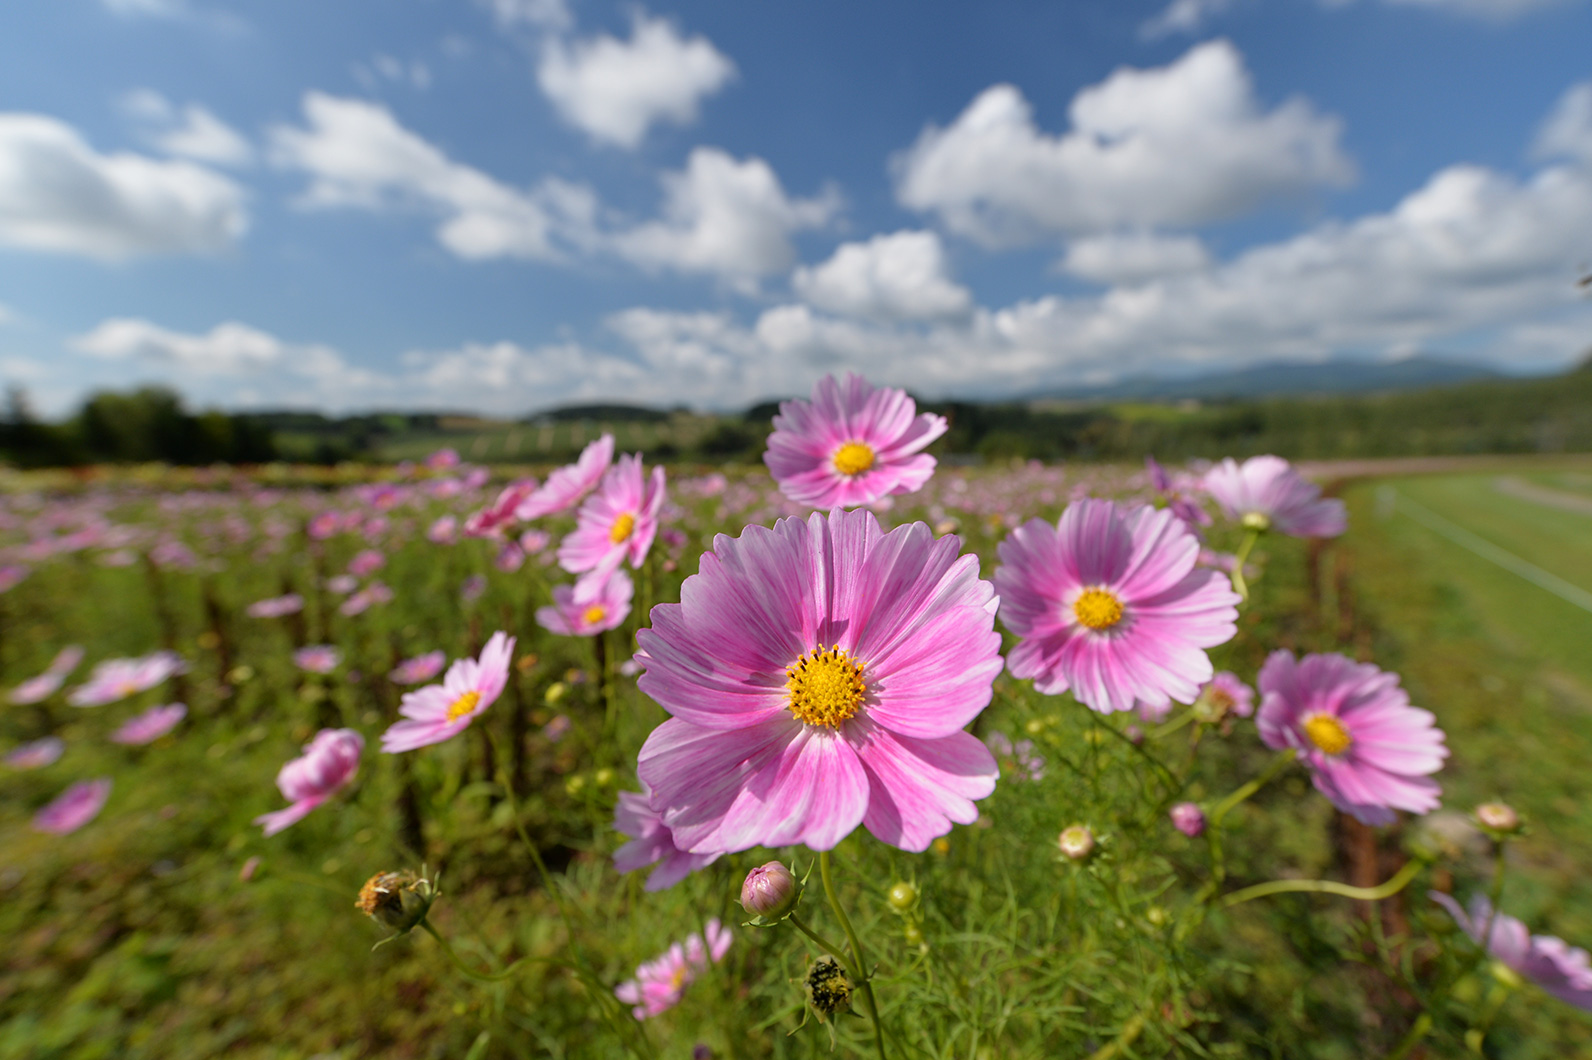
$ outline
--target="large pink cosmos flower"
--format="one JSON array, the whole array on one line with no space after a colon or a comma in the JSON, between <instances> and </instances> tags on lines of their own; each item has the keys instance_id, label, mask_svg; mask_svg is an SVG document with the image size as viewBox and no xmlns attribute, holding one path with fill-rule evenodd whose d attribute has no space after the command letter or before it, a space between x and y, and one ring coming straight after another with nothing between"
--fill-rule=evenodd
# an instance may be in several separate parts
<instances>
[{"instance_id":1,"label":"large pink cosmos flower","mask_svg":"<svg viewBox=\"0 0 1592 1060\"><path fill-rule=\"evenodd\" d=\"M77 707L99 706L119 700L151 688L172 676L187 671L186 663L173 651L158 651L144 657L106 660L96 666L88 682L74 690L68 697L68 702Z\"/></svg>"},{"instance_id":2,"label":"large pink cosmos flower","mask_svg":"<svg viewBox=\"0 0 1592 1060\"><path fill-rule=\"evenodd\" d=\"M85 651L81 646L72 645L61 649L44 672L19 684L9 695L10 703L24 705L37 703L53 695L82 660Z\"/></svg>"},{"instance_id":3,"label":"large pink cosmos flower","mask_svg":"<svg viewBox=\"0 0 1592 1060\"><path fill-rule=\"evenodd\" d=\"M1281 650L1271 653L1257 678L1263 700L1256 718L1261 739L1274 749L1294 748L1312 771L1314 784L1337 807L1368 825L1387 825L1396 821L1395 808L1423 814L1438 807L1441 788L1429 775L1437 771L1448 754L1444 735L1430 712L1412 706L1396 675L1338 654L1310 654L1297 661L1291 652Z\"/></svg>"},{"instance_id":4,"label":"large pink cosmos flower","mask_svg":"<svg viewBox=\"0 0 1592 1060\"><path fill-rule=\"evenodd\" d=\"M499 630L490 638L477 659L458 659L449 667L442 684L429 686L404 694L399 711L407 720L395 723L382 736L382 750L387 753L398 753L446 741L468 727L473 719L495 702L505 687L516 641Z\"/></svg>"},{"instance_id":5,"label":"large pink cosmos flower","mask_svg":"<svg viewBox=\"0 0 1592 1060\"><path fill-rule=\"evenodd\" d=\"M187 706L181 703L174 703L164 706L156 706L128 720L112 734L111 739L115 742L126 745L141 745L149 743L171 731L187 714Z\"/></svg>"},{"instance_id":6,"label":"large pink cosmos flower","mask_svg":"<svg viewBox=\"0 0 1592 1060\"><path fill-rule=\"evenodd\" d=\"M1555 936L1530 935L1524 924L1515 918L1493 910L1487 896L1478 893L1472 897L1469 916L1451 896L1433 890L1429 895L1446 909L1467 935L1484 947L1490 956L1534 982L1550 995L1585 1010L1592 1010L1592 963L1586 950L1571 946Z\"/></svg>"},{"instance_id":7,"label":"large pink cosmos flower","mask_svg":"<svg viewBox=\"0 0 1592 1060\"><path fill-rule=\"evenodd\" d=\"M998 602L989 583L979 579L977 556L958 556L958 538L935 538L927 525L918 522L884 533L871 511L838 511L747 528L735 540L721 534L682 587L680 603L655 606L652 629L639 632L640 688L673 715L648 737L638 764L678 848L699 854L798 844L828 850L861 824L883 842L918 852L955 824L976 820L974 801L992 793L999 770L987 747L962 729L987 705L1002 663L993 621Z\"/></svg>"},{"instance_id":8,"label":"large pink cosmos flower","mask_svg":"<svg viewBox=\"0 0 1592 1060\"><path fill-rule=\"evenodd\" d=\"M1322 499L1320 487L1301 477L1286 460L1272 455L1252 457L1239 466L1231 457L1205 473L1204 487L1215 499L1228 517L1251 529L1271 530L1297 537L1330 537L1342 534L1348 526L1344 501L1337 499Z\"/></svg>"},{"instance_id":9,"label":"large pink cosmos flower","mask_svg":"<svg viewBox=\"0 0 1592 1060\"><path fill-rule=\"evenodd\" d=\"M624 571L615 571L585 602L577 601L574 586L558 585L552 591L554 605L538 608L535 613L536 622L552 633L573 636L591 636L619 626L629 615L633 593L632 579Z\"/></svg>"},{"instance_id":10,"label":"large pink cosmos flower","mask_svg":"<svg viewBox=\"0 0 1592 1060\"><path fill-rule=\"evenodd\" d=\"M32 822L33 829L42 832L60 835L71 833L96 817L106 802L112 786L112 779L108 777L74 783L53 801L38 811Z\"/></svg>"},{"instance_id":11,"label":"large pink cosmos flower","mask_svg":"<svg viewBox=\"0 0 1592 1060\"><path fill-rule=\"evenodd\" d=\"M644 889L650 892L672 887L691 873L717 860L720 853L694 854L679 850L675 845L672 835L652 801L650 792L644 784L642 792L619 792L613 825L617 831L631 838L631 842L622 845L613 855L614 867L618 872L627 873L657 863L658 867L648 876Z\"/></svg>"},{"instance_id":12,"label":"large pink cosmos flower","mask_svg":"<svg viewBox=\"0 0 1592 1060\"><path fill-rule=\"evenodd\" d=\"M848 372L843 383L828 375L814 385L811 401L795 400L783 402L773 420L774 432L769 436L764 459L783 494L794 502L821 508L867 504L890 495L918 491L934 473L936 458L920 451L948 430L946 418L928 413L917 415L915 402L900 389L874 387L861 377Z\"/></svg>"},{"instance_id":13,"label":"large pink cosmos flower","mask_svg":"<svg viewBox=\"0 0 1592 1060\"><path fill-rule=\"evenodd\" d=\"M661 467L654 468L649 479L645 479L640 454L622 456L603 478L597 492L583 504L577 516L577 528L564 539L558 550L558 561L565 571L582 575L575 589L575 599L581 603L593 598L612 574L627 557L633 568L641 566L658 528L658 513L666 497L665 474Z\"/></svg>"},{"instance_id":14,"label":"large pink cosmos flower","mask_svg":"<svg viewBox=\"0 0 1592 1060\"><path fill-rule=\"evenodd\" d=\"M614 440L613 435L605 433L597 440L586 446L575 463L553 471L544 485L521 501L515 514L522 521L528 522L571 507L596 485L608 469L613 458Z\"/></svg>"},{"instance_id":15,"label":"large pink cosmos flower","mask_svg":"<svg viewBox=\"0 0 1592 1060\"><path fill-rule=\"evenodd\" d=\"M1107 500L1084 499L1068 506L1055 526L1037 517L1015 530L997 547L1000 564L993 575L1003 623L1022 640L1008 660L1014 676L1034 679L1037 691L1053 695L1070 690L1081 703L1103 714L1139 707L1149 715L1164 713L1173 701L1191 703L1214 672L1205 650L1229 640L1235 633L1239 598L1221 573L1197 567L1199 541L1173 512L1143 506L1125 508Z\"/></svg>"},{"instance_id":16,"label":"large pink cosmos flower","mask_svg":"<svg viewBox=\"0 0 1592 1060\"><path fill-rule=\"evenodd\" d=\"M706 942L695 932L683 943L674 943L667 952L637 968L635 978L625 982L615 989L615 996L634 1007L632 1011L635 1018L641 1020L658 1015L679 1003L686 987L702 971L709 967L709 957L714 964L721 961L731 945L732 935L715 917L708 921L705 928Z\"/></svg>"},{"instance_id":17,"label":"large pink cosmos flower","mask_svg":"<svg viewBox=\"0 0 1592 1060\"><path fill-rule=\"evenodd\" d=\"M354 779L364 747L362 734L352 729L322 729L304 748L304 754L286 763L279 772L276 785L291 805L284 809L256 817L253 823L263 825L264 835L271 836L299 821Z\"/></svg>"}]
</instances>

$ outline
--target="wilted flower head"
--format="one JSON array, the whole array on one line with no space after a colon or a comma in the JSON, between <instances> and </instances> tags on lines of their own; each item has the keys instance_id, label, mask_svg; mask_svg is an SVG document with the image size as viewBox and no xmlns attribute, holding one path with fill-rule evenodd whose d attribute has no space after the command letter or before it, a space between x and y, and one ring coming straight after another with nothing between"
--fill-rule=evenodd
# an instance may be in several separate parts
<instances>
[{"instance_id":1,"label":"wilted flower head","mask_svg":"<svg viewBox=\"0 0 1592 1060\"><path fill-rule=\"evenodd\" d=\"M803 983L807 1001L822 1020L826 1021L839 1014L849 1011L851 1006L851 997L854 987L846 970L833 955L824 954L812 960Z\"/></svg>"},{"instance_id":2,"label":"wilted flower head","mask_svg":"<svg viewBox=\"0 0 1592 1060\"><path fill-rule=\"evenodd\" d=\"M637 968L635 976L615 989L615 996L633 1007L634 1018L641 1020L658 1015L679 1003L685 988L702 970L722 960L732 941L731 933L715 918L707 922L705 944L702 936L694 933L683 943L674 943L667 952Z\"/></svg>"},{"instance_id":3,"label":"wilted flower head","mask_svg":"<svg viewBox=\"0 0 1592 1060\"><path fill-rule=\"evenodd\" d=\"M173 651L158 651L149 655L137 658L107 660L98 664L92 673L88 682L76 688L67 699L74 706L84 707L104 705L147 690L175 675L187 671L186 663Z\"/></svg>"},{"instance_id":4,"label":"wilted flower head","mask_svg":"<svg viewBox=\"0 0 1592 1060\"><path fill-rule=\"evenodd\" d=\"M361 734L352 729L320 730L304 750L304 754L289 761L279 771L277 782L280 792L293 804L285 809L256 817L253 823L262 825L266 836L274 835L300 820L354 779L365 742Z\"/></svg>"},{"instance_id":5,"label":"wilted flower head","mask_svg":"<svg viewBox=\"0 0 1592 1060\"><path fill-rule=\"evenodd\" d=\"M180 702L152 708L122 724L110 738L115 742L127 745L140 745L149 743L172 730L187 715L187 707Z\"/></svg>"},{"instance_id":6,"label":"wilted flower head","mask_svg":"<svg viewBox=\"0 0 1592 1060\"><path fill-rule=\"evenodd\" d=\"M382 750L387 753L397 753L445 741L466 729L474 718L493 704L505 688L516 639L496 631L483 648L478 659L458 659L450 666L442 683L406 693L402 698L400 712L406 720L395 723L382 736Z\"/></svg>"},{"instance_id":7,"label":"wilted flower head","mask_svg":"<svg viewBox=\"0 0 1592 1060\"><path fill-rule=\"evenodd\" d=\"M1486 897L1478 892L1471 900L1469 916L1450 895L1432 891L1429 895L1447 910L1467 935L1483 946L1490 956L1538 985L1546 992L1581 1009L1592 1011L1592 964L1586 950L1571 946L1555 936L1530 935L1524 924L1515 918L1494 910Z\"/></svg>"},{"instance_id":8,"label":"wilted flower head","mask_svg":"<svg viewBox=\"0 0 1592 1060\"><path fill-rule=\"evenodd\" d=\"M434 881L407 869L379 873L369 879L362 887L356 901L356 908L382 925L400 935L412 930L424 921L437 896Z\"/></svg>"},{"instance_id":9,"label":"wilted flower head","mask_svg":"<svg viewBox=\"0 0 1592 1060\"><path fill-rule=\"evenodd\" d=\"M1369 825L1387 825L1396 821L1395 809L1424 814L1436 808L1441 788L1429 775L1437 771L1448 754L1443 733L1430 712L1412 706L1396 675L1338 654L1311 654L1297 660L1290 651L1278 650L1269 657L1258 677L1263 699L1256 720L1262 740L1273 749L1294 748L1311 771L1315 786L1340 809Z\"/></svg>"},{"instance_id":10,"label":"wilted flower head","mask_svg":"<svg viewBox=\"0 0 1592 1060\"><path fill-rule=\"evenodd\" d=\"M1090 708L1103 713L1131 710L1142 703L1152 714L1165 711L1173 701L1191 703L1214 671L1204 650L1229 640L1236 631L1238 596L1221 574L1195 566L1200 546L1184 522L1170 512L1142 506L1124 508L1111 501L1089 499L1070 504L1055 526L1036 517L1014 531L997 547L1000 564L993 575L1003 623L1022 640L1008 658L1014 676L1034 679L1036 690L1050 695L1068 691Z\"/></svg>"},{"instance_id":11,"label":"wilted flower head","mask_svg":"<svg viewBox=\"0 0 1592 1060\"><path fill-rule=\"evenodd\" d=\"M1320 487L1301 477L1286 460L1271 455L1249 458L1241 466L1230 457L1206 473L1203 484L1228 517L1251 529L1271 530L1297 537L1330 537L1342 534L1347 525L1345 504L1340 499L1322 499Z\"/></svg>"},{"instance_id":12,"label":"wilted flower head","mask_svg":"<svg viewBox=\"0 0 1592 1060\"><path fill-rule=\"evenodd\" d=\"M827 509L872 503L891 494L911 493L921 488L934 473L936 458L920 451L948 430L947 420L935 414L916 414L915 402L900 389L874 387L860 376L848 373L842 382L829 375L815 383L810 401L798 400L782 402L763 458L784 495L796 503Z\"/></svg>"},{"instance_id":13,"label":"wilted flower head","mask_svg":"<svg viewBox=\"0 0 1592 1060\"><path fill-rule=\"evenodd\" d=\"M33 820L33 828L37 831L61 835L75 831L98 815L107 800L112 784L110 777L74 783L53 801L38 811Z\"/></svg>"}]
</instances>

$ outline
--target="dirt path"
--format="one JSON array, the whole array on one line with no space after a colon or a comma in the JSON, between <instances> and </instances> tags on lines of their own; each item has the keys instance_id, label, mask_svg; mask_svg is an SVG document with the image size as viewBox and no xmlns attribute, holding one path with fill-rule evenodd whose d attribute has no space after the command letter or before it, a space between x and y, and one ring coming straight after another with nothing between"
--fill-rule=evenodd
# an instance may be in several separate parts
<instances>
[{"instance_id":1,"label":"dirt path","mask_svg":"<svg viewBox=\"0 0 1592 1060\"><path fill-rule=\"evenodd\" d=\"M1558 490L1532 483L1513 476L1503 476L1494 480L1494 487L1497 492L1516 498L1558 509L1585 515L1592 515L1592 497Z\"/></svg>"}]
</instances>

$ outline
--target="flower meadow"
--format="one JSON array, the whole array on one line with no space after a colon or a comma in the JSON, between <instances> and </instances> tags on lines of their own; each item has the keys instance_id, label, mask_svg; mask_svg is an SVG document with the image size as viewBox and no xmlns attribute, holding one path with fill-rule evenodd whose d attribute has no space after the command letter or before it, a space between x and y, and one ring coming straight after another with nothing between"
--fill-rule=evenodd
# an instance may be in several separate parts
<instances>
[{"instance_id":1,"label":"flower meadow","mask_svg":"<svg viewBox=\"0 0 1592 1060\"><path fill-rule=\"evenodd\" d=\"M1309 562L1351 528L1343 505L1275 456L1183 468L945 467L929 450L947 427L904 395L847 375L783 406L771 424L765 470L665 467L598 437L571 466L504 478L447 452L331 486L233 470L0 496L8 588L0 597L0 672L4 673L0 918L13 945L0 980L0 1054L9 1056L802 1057L1324 1057L1549 1056L1592 1045L1592 967L1580 941L1512 915L1514 848L1530 825L1504 803L1462 804L1445 795L1445 770L1464 767L1467 744L1366 645L1323 621Z\"/></svg>"}]
</instances>

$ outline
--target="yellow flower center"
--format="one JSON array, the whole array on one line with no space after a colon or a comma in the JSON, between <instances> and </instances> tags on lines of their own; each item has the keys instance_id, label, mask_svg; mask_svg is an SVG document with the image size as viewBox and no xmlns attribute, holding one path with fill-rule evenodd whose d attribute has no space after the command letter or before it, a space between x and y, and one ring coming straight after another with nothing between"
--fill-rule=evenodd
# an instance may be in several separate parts
<instances>
[{"instance_id":1,"label":"yellow flower center","mask_svg":"<svg viewBox=\"0 0 1592 1060\"><path fill-rule=\"evenodd\" d=\"M790 710L796 718L807 724L837 727L855 714L867 691L862 678L863 664L852 660L847 652L836 646L827 650L815 649L787 669L787 686Z\"/></svg>"},{"instance_id":2,"label":"yellow flower center","mask_svg":"<svg viewBox=\"0 0 1592 1060\"><path fill-rule=\"evenodd\" d=\"M479 703L481 698L480 692L472 690L464 693L450 705L446 717L447 722L453 722L474 710Z\"/></svg>"},{"instance_id":3,"label":"yellow flower center","mask_svg":"<svg viewBox=\"0 0 1592 1060\"><path fill-rule=\"evenodd\" d=\"M583 612L583 618L584 622L590 625L594 625L600 622L604 619L606 613L604 607L600 605L592 605Z\"/></svg>"},{"instance_id":4,"label":"yellow flower center","mask_svg":"<svg viewBox=\"0 0 1592 1060\"><path fill-rule=\"evenodd\" d=\"M1109 591L1096 588L1085 589L1072 606L1078 622L1089 629L1098 631L1111 628L1121 621L1123 614L1123 607L1121 601Z\"/></svg>"},{"instance_id":5,"label":"yellow flower center","mask_svg":"<svg viewBox=\"0 0 1592 1060\"><path fill-rule=\"evenodd\" d=\"M844 443L837 451L833 458L835 469L844 475L855 476L870 469L875 461L875 453L867 444L856 441Z\"/></svg>"},{"instance_id":6,"label":"yellow flower center","mask_svg":"<svg viewBox=\"0 0 1592 1060\"><path fill-rule=\"evenodd\" d=\"M635 516L629 512L620 514L615 520L610 531L610 542L616 545L625 542L633 532L635 524Z\"/></svg>"},{"instance_id":7,"label":"yellow flower center","mask_svg":"<svg viewBox=\"0 0 1592 1060\"><path fill-rule=\"evenodd\" d=\"M1317 714L1304 721L1303 726L1306 735L1315 746L1327 754L1335 756L1341 754L1348 749L1352 742L1350 735L1347 729L1337 717L1327 714Z\"/></svg>"}]
</instances>

